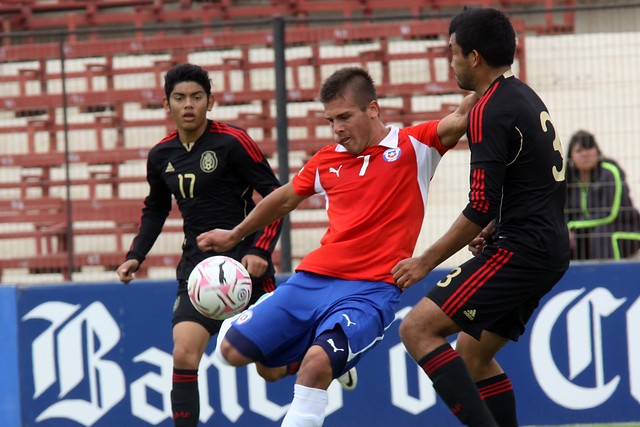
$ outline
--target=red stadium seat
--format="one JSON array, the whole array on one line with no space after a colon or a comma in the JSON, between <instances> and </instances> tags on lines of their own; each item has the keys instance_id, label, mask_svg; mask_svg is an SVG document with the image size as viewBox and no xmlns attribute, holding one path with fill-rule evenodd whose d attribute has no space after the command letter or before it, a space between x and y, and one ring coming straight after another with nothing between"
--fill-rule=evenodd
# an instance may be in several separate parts
<instances>
[{"instance_id":1,"label":"red stadium seat","mask_svg":"<svg viewBox=\"0 0 640 427\"><path fill-rule=\"evenodd\" d=\"M128 25L140 28L153 24L170 24L226 22L231 23L238 20L263 19L281 15L289 17L306 18L329 17L340 18L369 17L395 15L419 15L458 10L469 2L461 0L396 0L392 2L384 0L336 1L316 0L265 0L247 5L229 0L221 0L214 3L189 0L95 0L62 0L55 2L40 2L32 0L5 1L0 6L0 14L3 18L3 29L8 32L59 29L75 30L82 29L95 29L106 26ZM531 25L527 30L545 33L554 32L572 32L574 25L574 12L570 10L558 14L562 19L559 23L553 13L547 10L557 6L575 6L575 0L482 0L475 4L503 8L506 12L524 9L539 9L544 18L544 23ZM157 30L154 35L165 35L165 30ZM88 37L94 40L98 37L95 32ZM78 41L78 36L74 33L71 40ZM309 25L297 23L305 28ZM135 37L143 36L141 31Z\"/></svg>"},{"instance_id":2,"label":"red stadium seat","mask_svg":"<svg viewBox=\"0 0 640 427\"><path fill-rule=\"evenodd\" d=\"M0 84L11 89L0 94L0 109L14 116L9 127L0 125L0 137L17 136L26 143L10 153L0 154L0 165L10 170L22 168L18 174L0 180L0 194L9 195L0 200L0 239L31 242L35 250L27 257L0 259L0 270L25 268L33 272L58 271L67 279L71 272L85 267L103 266L107 270L116 268L121 262L138 224L143 196L132 198L124 188L146 188L144 162L157 137L146 139L149 145L142 147L127 132L168 134L174 126L161 109L163 73L177 62L188 61L192 53L216 52L216 59L202 65L221 80L213 82L217 107L234 113L227 121L248 130L268 158L276 155L275 79L257 82L256 75L273 75L273 59L269 56L252 55L254 49L271 49L272 37L271 29L207 28L196 33L163 30L145 31L144 25L164 23L233 22L282 14L289 17L373 17L400 13L416 15L457 7L466 2L450 0L361 0L357 1L267 0L243 7L231 0L212 3L187 0L64 0L44 3L33 0L5 0L0 6L0 18L6 34L27 30L64 29L96 29L117 25L133 25L136 30L132 36L107 38L97 33L75 34L64 44L66 59L81 64L61 71L50 63L60 61L60 44L52 39L39 43L36 37L2 38L2 62L19 64L14 72L0 74ZM441 117L453 108L445 101L431 111L418 110L414 105L415 98L462 94L449 70L447 42L448 19L410 20L400 23L370 20L364 23L350 22L310 26L297 22L287 27L286 40L289 47L305 47L304 53L288 59L287 96L291 112L288 116L289 150L307 157L333 141L317 98L322 79L332 70L346 65L361 65L376 71L376 81L381 97L383 122L404 126ZM73 267L69 267L69 235L76 239L116 237L114 245L73 255ZM179 247L171 254L151 254L143 265L142 277L153 267L176 267L179 257ZM312 229L323 230L328 223L320 214L293 221L293 230ZM71 179L72 200L68 204L64 190L68 184L60 169L67 165L84 169L85 175ZM522 7L550 7L550 1L502 0L499 6L509 10ZM560 25L568 31L574 27L570 12L559 25L549 18L535 32ZM307 199L300 209L323 214L322 198ZM179 215L175 207L164 231L181 234ZM518 44L519 75L526 80L524 43ZM87 144L64 153L65 141L86 140ZM420 48L405 51L391 49L394 43L417 44ZM134 163L141 173L122 175L121 169ZM75 114L66 124L60 118L63 107ZM524 36L530 27L515 19L516 29ZM66 87L67 99L61 97L62 78L74 83ZM333 47L340 55L326 55L327 46ZM145 114L126 113L129 108Z\"/></svg>"}]
</instances>

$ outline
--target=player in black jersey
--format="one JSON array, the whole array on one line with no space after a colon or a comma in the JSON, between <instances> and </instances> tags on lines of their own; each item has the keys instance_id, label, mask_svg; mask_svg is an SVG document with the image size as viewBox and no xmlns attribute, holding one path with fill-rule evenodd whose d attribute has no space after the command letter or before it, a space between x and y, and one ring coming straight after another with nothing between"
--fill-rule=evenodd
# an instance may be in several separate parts
<instances>
[{"instance_id":1,"label":"player in black jersey","mask_svg":"<svg viewBox=\"0 0 640 427\"><path fill-rule=\"evenodd\" d=\"M467 134L471 152L469 203L448 231L420 256L400 261L393 269L394 278L400 287L407 288L422 278L442 262L468 244L475 256L452 271L435 285L406 317L400 327L400 335L408 351L432 380L435 390L464 425L513 427L518 425L515 407L515 397L510 380L493 357L510 340L516 341L543 295L549 291L568 269L570 255L568 233L563 213L566 191L565 174L561 144L546 107L535 92L511 73L516 45L516 37L512 25L502 12L486 8L469 8L454 17L449 28L452 67L460 88L477 92L481 97L470 113ZM458 332L455 352L449 344L446 337Z\"/></svg>"},{"instance_id":2,"label":"player in black jersey","mask_svg":"<svg viewBox=\"0 0 640 427\"><path fill-rule=\"evenodd\" d=\"M177 267L176 275L179 283L173 317L173 385L171 394L172 412L175 426L196 426L199 418L199 399L197 373L199 362L212 335L218 333L222 322L209 319L197 312L190 302L186 291L189 274L200 261L218 253L201 251L197 246L196 237L206 231L216 228L232 228L241 222L255 206L252 196L255 190L264 197L281 185L256 144L244 130L231 125L206 119L207 112L213 107L215 99L211 92L211 82L206 71L194 64L178 64L166 73L165 78L163 106L176 122L177 130L167 136L150 150L147 162L147 178L150 190L144 201L139 229L124 263L118 267L117 272L121 281L128 284L159 236L172 206L172 197L176 200L183 219L184 240L181 259ZM275 271L271 257L281 230L280 220L251 235L224 254L241 261L251 275L253 282L252 304L266 292L274 291L275 285Z\"/></svg>"}]
</instances>

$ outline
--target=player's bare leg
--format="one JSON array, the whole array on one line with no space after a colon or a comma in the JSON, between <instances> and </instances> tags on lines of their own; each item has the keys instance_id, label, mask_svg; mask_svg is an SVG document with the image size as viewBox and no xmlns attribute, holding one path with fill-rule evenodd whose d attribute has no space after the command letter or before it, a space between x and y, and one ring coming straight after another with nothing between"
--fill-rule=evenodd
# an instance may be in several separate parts
<instances>
[{"instance_id":1,"label":"player's bare leg","mask_svg":"<svg viewBox=\"0 0 640 427\"><path fill-rule=\"evenodd\" d=\"M219 352L223 359L229 365L238 367L247 365L254 362L254 360L246 356L239 351L232 345L229 342L225 337L218 344Z\"/></svg>"},{"instance_id":2,"label":"player's bare leg","mask_svg":"<svg viewBox=\"0 0 640 427\"><path fill-rule=\"evenodd\" d=\"M313 345L309 349L306 354L299 369L296 383L309 387L327 389L333 380L333 372L329 358L325 350L321 347L317 345Z\"/></svg>"},{"instance_id":3,"label":"player's bare leg","mask_svg":"<svg viewBox=\"0 0 640 427\"><path fill-rule=\"evenodd\" d=\"M505 372L494 358L495 355L509 340L490 332L484 331L479 341L464 332L460 332L457 339L456 350L464 360L471 376L473 380L477 382Z\"/></svg>"},{"instance_id":4,"label":"player's bare leg","mask_svg":"<svg viewBox=\"0 0 640 427\"><path fill-rule=\"evenodd\" d=\"M452 412L463 424L474 427L498 427L488 407L481 399L478 390L469 373L463 360L458 353L453 350L447 341L447 337L459 331L459 327L432 301L424 297L412 310L403 321L400 327L400 336L408 352L419 364L432 381L435 389L448 406Z\"/></svg>"},{"instance_id":5,"label":"player's bare leg","mask_svg":"<svg viewBox=\"0 0 640 427\"><path fill-rule=\"evenodd\" d=\"M325 349L317 345L312 345L307 352L301 364L294 390L294 398L281 426L284 427L317 427L322 426L327 402L327 390L333 379L333 369Z\"/></svg>"},{"instance_id":6,"label":"player's bare leg","mask_svg":"<svg viewBox=\"0 0 640 427\"><path fill-rule=\"evenodd\" d=\"M224 321L218 334L216 348L213 355L219 360L228 365L235 366L244 366L254 362L251 358L245 356L233 347L224 337L231 326L233 319L228 319ZM295 364L281 367L268 367L256 361L255 363L258 374L264 379L269 382L274 382L288 375L295 374L298 370L299 364Z\"/></svg>"},{"instance_id":7,"label":"player's bare leg","mask_svg":"<svg viewBox=\"0 0 640 427\"><path fill-rule=\"evenodd\" d=\"M258 374L266 381L271 382L276 381L285 377L288 375L295 373L296 372L290 373L288 367L288 366L279 367L273 368L267 367L258 362L255 363Z\"/></svg>"},{"instance_id":8,"label":"player's bare leg","mask_svg":"<svg viewBox=\"0 0 640 427\"><path fill-rule=\"evenodd\" d=\"M198 425L199 414L198 367L202 356L210 339L210 335L204 327L194 322L180 322L173 327L173 339L174 343L173 354L174 369L171 394L172 410L174 425L178 427L194 427Z\"/></svg>"},{"instance_id":9,"label":"player's bare leg","mask_svg":"<svg viewBox=\"0 0 640 427\"><path fill-rule=\"evenodd\" d=\"M469 335L462 332L458 335L456 349L463 359L483 399L488 406L500 427L518 427L515 395L512 385L508 377L494 357L497 353L509 340L496 334L484 331L479 341Z\"/></svg>"}]
</instances>

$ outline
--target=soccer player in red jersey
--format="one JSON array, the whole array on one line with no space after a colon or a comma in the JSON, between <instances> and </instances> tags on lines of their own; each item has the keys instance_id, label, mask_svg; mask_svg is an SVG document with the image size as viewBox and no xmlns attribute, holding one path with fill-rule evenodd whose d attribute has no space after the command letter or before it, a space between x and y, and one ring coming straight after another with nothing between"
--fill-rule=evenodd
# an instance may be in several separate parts
<instances>
[{"instance_id":1,"label":"soccer player in red jersey","mask_svg":"<svg viewBox=\"0 0 640 427\"><path fill-rule=\"evenodd\" d=\"M281 222L277 220L250 234L242 241L218 253L199 249L195 238L200 234L214 227L231 227L241 222L255 206L252 196L255 190L263 196L268 195L280 185L271 168L256 144L245 131L232 125L207 119L207 112L213 107L215 98L211 91L211 82L206 71L194 64L178 64L166 73L164 107L176 123L177 129L162 140L150 150L147 162L148 195L145 199L138 231L124 263L116 269L120 280L129 283L160 234L175 197L184 222L183 254L177 268L178 291L173 314L173 359L174 367L171 397L174 424L180 427L196 427L199 417L198 366L209 340L219 331L222 321L210 319L197 312L187 296L187 281L191 271L199 262L210 256L224 254L242 262L252 277L253 284L252 303L275 287L275 270L271 257L281 230Z\"/></svg>"},{"instance_id":2,"label":"soccer player in red jersey","mask_svg":"<svg viewBox=\"0 0 640 427\"><path fill-rule=\"evenodd\" d=\"M320 149L290 181L263 199L243 222L230 230L213 230L198 237L198 243L203 250L223 251L237 244L246 236L292 211L305 199L315 194L325 196L329 226L317 249L305 256L290 279L280 286L269 296L233 320L216 350L216 354L226 363L236 366L257 362L258 372L276 371L272 379L286 375L286 367L300 363L294 391L294 399L283 421L282 426L322 426L324 419L328 387L333 379L349 372L363 355L382 339L385 330L394 319L401 292L394 282L391 269L400 259L412 256L424 217L430 180L443 154L456 144L465 131L468 111L477 99L474 94L467 96L457 110L442 119L401 129L383 124L374 83L365 69L354 67L338 70L323 83L320 94L326 117L333 131L336 144Z\"/></svg>"},{"instance_id":3,"label":"soccer player in red jersey","mask_svg":"<svg viewBox=\"0 0 640 427\"><path fill-rule=\"evenodd\" d=\"M392 270L395 281L400 288L407 288L424 277L443 261L468 244L475 256L452 271L432 288L404 319L400 327L400 336L408 351L431 379L437 392L464 425L514 427L518 425L514 393L510 380L494 358L495 354L511 340L516 341L540 300L563 276L569 265L569 236L563 212L566 195L565 172L561 144L546 107L536 93L511 73L516 45L516 35L510 22L502 12L487 8L469 8L452 19L449 30L452 55L451 65L460 87L475 92L481 97L470 113L467 133L471 154L469 202L450 229L420 256L401 261ZM456 350L452 349L446 338L458 332Z\"/></svg>"}]
</instances>

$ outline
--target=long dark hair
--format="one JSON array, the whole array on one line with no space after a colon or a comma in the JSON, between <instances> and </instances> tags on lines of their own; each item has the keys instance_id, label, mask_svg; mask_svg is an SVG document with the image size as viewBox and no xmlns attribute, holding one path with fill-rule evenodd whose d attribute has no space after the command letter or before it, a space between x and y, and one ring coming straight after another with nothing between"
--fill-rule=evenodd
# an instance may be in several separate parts
<instances>
[{"instance_id":1,"label":"long dark hair","mask_svg":"<svg viewBox=\"0 0 640 427\"><path fill-rule=\"evenodd\" d=\"M584 130L579 130L573 134L570 140L567 155L567 163L568 167L567 182L568 184L575 183L578 179L578 172L575 168L572 156L572 151L578 146L587 149L596 148L600 160L602 160L602 153L593 134ZM591 173L591 180L594 180L595 177L599 168L600 161Z\"/></svg>"}]
</instances>

